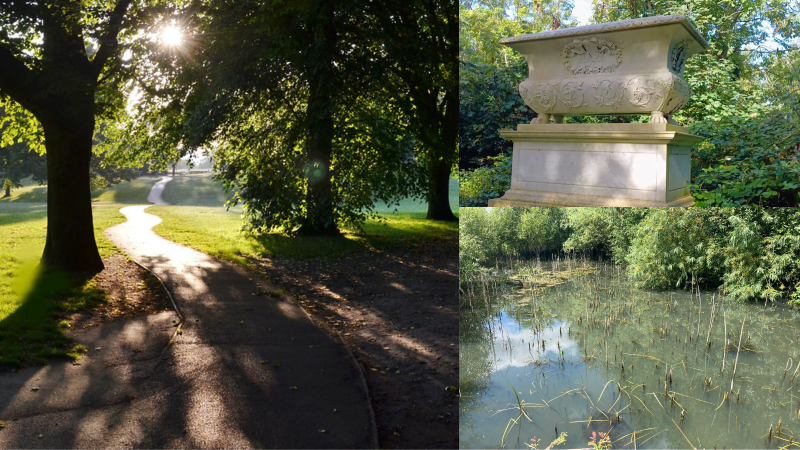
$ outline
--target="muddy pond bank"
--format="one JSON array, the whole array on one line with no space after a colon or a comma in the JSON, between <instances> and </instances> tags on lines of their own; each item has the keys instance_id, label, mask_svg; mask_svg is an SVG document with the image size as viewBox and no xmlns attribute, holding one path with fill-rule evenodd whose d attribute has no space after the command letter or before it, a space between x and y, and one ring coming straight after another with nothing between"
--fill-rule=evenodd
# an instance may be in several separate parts
<instances>
[{"instance_id":1,"label":"muddy pond bank","mask_svg":"<svg viewBox=\"0 0 800 450\"><path fill-rule=\"evenodd\" d=\"M794 375L800 361L800 313L779 305L737 304L714 291L644 291L635 289L619 266L590 263L577 266L542 264L541 270L503 272L462 292L460 319L460 447L465 448L526 448L534 437L541 440L539 447L544 448L560 433L567 432L566 448L585 448L592 431L610 432L614 448L800 448L800 370Z\"/></svg>"}]
</instances>

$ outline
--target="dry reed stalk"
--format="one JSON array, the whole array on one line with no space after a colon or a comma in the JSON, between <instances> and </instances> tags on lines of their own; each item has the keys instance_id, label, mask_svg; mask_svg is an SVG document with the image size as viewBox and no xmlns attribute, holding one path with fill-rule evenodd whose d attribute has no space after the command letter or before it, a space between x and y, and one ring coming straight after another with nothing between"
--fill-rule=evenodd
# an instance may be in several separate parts
<instances>
[{"instance_id":1,"label":"dry reed stalk","mask_svg":"<svg viewBox=\"0 0 800 450\"><path fill-rule=\"evenodd\" d=\"M725 313L723 313L724 321L724 337L723 358L723 362L721 368L721 374L724 374L725 360L726 355L727 351L727 331L726 318Z\"/></svg>"},{"instance_id":2,"label":"dry reed stalk","mask_svg":"<svg viewBox=\"0 0 800 450\"><path fill-rule=\"evenodd\" d=\"M741 346L741 340L743 333L743 329L746 319L746 314L743 318L743 320L742 325L740 333L739 344L737 350L737 356L734 365L733 375L731 383L730 391L732 391L733 383L735 379L735 375L737 367L738 362L738 358Z\"/></svg>"},{"instance_id":3,"label":"dry reed stalk","mask_svg":"<svg viewBox=\"0 0 800 450\"><path fill-rule=\"evenodd\" d=\"M681 433L688 443L689 443L692 448L696 450L696 448L686 436L676 422L672 418L658 399L656 395L652 393L659 404L670 419L675 425L676 427Z\"/></svg>"},{"instance_id":4,"label":"dry reed stalk","mask_svg":"<svg viewBox=\"0 0 800 450\"><path fill-rule=\"evenodd\" d=\"M714 295L712 295L712 308L710 320L710 324L709 329L707 335L706 347L710 346L709 345L710 333L713 327L714 319L715 304L714 301Z\"/></svg>"}]
</instances>

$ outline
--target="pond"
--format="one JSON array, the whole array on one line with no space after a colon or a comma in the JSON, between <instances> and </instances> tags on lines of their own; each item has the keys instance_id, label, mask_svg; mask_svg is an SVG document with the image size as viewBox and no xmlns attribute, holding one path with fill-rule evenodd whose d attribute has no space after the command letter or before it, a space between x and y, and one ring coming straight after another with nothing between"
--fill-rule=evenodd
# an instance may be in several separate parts
<instances>
[{"instance_id":1,"label":"pond","mask_svg":"<svg viewBox=\"0 0 800 450\"><path fill-rule=\"evenodd\" d=\"M528 448L535 436L542 450L562 432L567 432L566 443L558 448L586 448L592 431L609 432L613 448L800 448L800 395L800 313L778 305L738 304L715 291L645 291L636 289L627 278L623 267L587 262L578 265L542 264L540 269L509 277L507 272L473 285L462 295L460 321L460 444L462 448Z\"/></svg>"}]
</instances>

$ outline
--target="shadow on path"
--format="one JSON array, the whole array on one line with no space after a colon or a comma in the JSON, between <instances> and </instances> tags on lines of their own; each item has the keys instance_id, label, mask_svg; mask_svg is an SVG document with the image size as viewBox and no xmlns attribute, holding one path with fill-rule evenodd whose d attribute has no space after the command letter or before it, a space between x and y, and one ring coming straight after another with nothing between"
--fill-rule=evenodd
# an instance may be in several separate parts
<instances>
[{"instance_id":1,"label":"shadow on path","mask_svg":"<svg viewBox=\"0 0 800 450\"><path fill-rule=\"evenodd\" d=\"M298 306L284 298L275 289L242 268L165 240L150 230L161 219L143 212L147 206L131 206L120 210L129 220L104 232L117 245L160 277L173 295L184 321L169 345L154 349L134 324L125 323L122 332L130 341L110 335L108 342L119 340L107 358L91 359L94 354L103 355L103 349L91 350L85 365L73 366L68 363L19 371L16 384L3 383L0 398L0 421L10 421L9 427L0 431L0 447L92 447L161 448L165 447L354 448L376 447L376 430L362 373L345 349L312 323ZM175 331L172 320L166 320L152 329ZM54 386L35 386L48 371L59 372L47 376ZM74 369L85 371L81 376L67 376ZM159 320L155 315L145 320Z\"/></svg>"}]
</instances>

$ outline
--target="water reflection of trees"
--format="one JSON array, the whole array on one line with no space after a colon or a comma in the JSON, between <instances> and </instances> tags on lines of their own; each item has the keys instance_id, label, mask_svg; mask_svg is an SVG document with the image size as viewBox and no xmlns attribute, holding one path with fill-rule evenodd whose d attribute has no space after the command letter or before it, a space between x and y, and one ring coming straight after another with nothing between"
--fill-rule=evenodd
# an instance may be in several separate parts
<instances>
[{"instance_id":1,"label":"water reflection of trees","mask_svg":"<svg viewBox=\"0 0 800 450\"><path fill-rule=\"evenodd\" d=\"M491 306L488 318L483 297L473 299L473 309L467 307L461 311L461 439L464 446L481 432L475 425L476 417L491 413L485 403L491 386L490 377L496 369L495 340L501 340L500 314L513 318L522 329L535 334L535 316L542 328L550 327L556 319L564 325L564 335L579 343L577 352L566 356L568 361L579 362L583 359L602 377L637 395L641 402L622 392L630 402L619 402L613 410L627 408L624 413L636 428L658 427L666 431L659 435L660 446L686 446L686 442L669 418L677 419L684 406L692 420L681 424L684 432L704 437L702 443L743 444L736 437L754 439L782 414L785 425L789 402L797 406L800 390L795 394L780 377L788 358L799 359L798 314L780 307L767 309L720 300L718 292L701 292L701 297L686 291L643 291L635 289L615 266L607 266L594 275L572 277L568 284L555 287L534 300L530 293L509 285L490 298ZM730 388L733 354L728 354L724 373L721 369L725 323L730 340L737 339L744 315L747 319L743 336L759 353L741 353L733 391L748 401L723 403L723 394ZM718 416L720 421L730 421L735 425L709 427L708 420ZM713 297L717 316L709 334L711 303ZM679 406L671 406L670 397L663 398L665 380L668 393L674 394ZM793 425L797 426L799 414L795 407ZM663 412L657 400L664 404L667 412ZM598 404L598 408L609 408L610 404ZM752 423L743 426L740 418Z\"/></svg>"}]
</instances>

